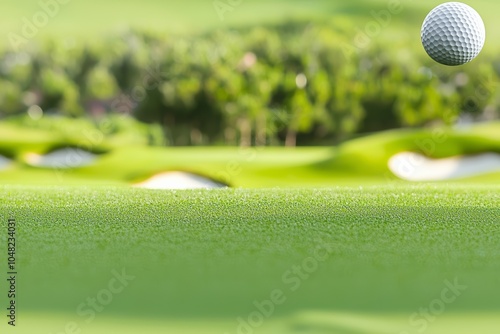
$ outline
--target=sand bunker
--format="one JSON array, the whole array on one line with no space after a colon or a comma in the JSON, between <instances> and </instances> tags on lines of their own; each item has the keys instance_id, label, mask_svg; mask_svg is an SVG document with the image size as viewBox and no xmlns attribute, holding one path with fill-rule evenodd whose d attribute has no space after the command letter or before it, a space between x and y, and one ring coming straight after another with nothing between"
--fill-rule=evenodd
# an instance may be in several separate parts
<instances>
[{"instance_id":1,"label":"sand bunker","mask_svg":"<svg viewBox=\"0 0 500 334\"><path fill-rule=\"evenodd\" d=\"M204 189L225 188L227 186L217 182L201 176L184 172L167 172L156 175L141 183L134 185L136 187L150 189Z\"/></svg>"},{"instance_id":2,"label":"sand bunker","mask_svg":"<svg viewBox=\"0 0 500 334\"><path fill-rule=\"evenodd\" d=\"M440 159L431 159L420 154L409 152L405 152L395 155L390 159L388 164L391 171L397 176L402 179L410 181L437 181L446 180L469 177L500 171L500 154L493 153L489 153L471 156L463 156Z\"/></svg>"},{"instance_id":3,"label":"sand bunker","mask_svg":"<svg viewBox=\"0 0 500 334\"><path fill-rule=\"evenodd\" d=\"M5 169L7 169L11 163L11 160L5 157L0 155L0 170Z\"/></svg>"},{"instance_id":4,"label":"sand bunker","mask_svg":"<svg viewBox=\"0 0 500 334\"><path fill-rule=\"evenodd\" d=\"M44 155L40 155L32 153L27 156L27 160L28 164L38 167L50 168L54 168L65 169L86 166L91 164L97 159L97 155L80 149L74 148L64 148L49 153Z\"/></svg>"}]
</instances>

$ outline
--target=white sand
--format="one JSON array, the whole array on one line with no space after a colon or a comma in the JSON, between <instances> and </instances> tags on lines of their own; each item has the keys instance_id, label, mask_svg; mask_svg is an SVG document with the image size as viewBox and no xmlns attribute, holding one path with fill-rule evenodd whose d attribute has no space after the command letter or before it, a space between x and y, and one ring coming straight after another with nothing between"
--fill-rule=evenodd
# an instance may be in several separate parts
<instances>
[{"instance_id":1,"label":"white sand","mask_svg":"<svg viewBox=\"0 0 500 334\"><path fill-rule=\"evenodd\" d=\"M402 179L410 181L437 181L446 180L469 177L500 171L500 154L493 153L489 153L471 156L460 156L442 159L432 159L416 153L410 152L403 152L394 156L390 159L388 164L391 171L397 176Z\"/></svg>"},{"instance_id":2,"label":"white sand","mask_svg":"<svg viewBox=\"0 0 500 334\"><path fill-rule=\"evenodd\" d=\"M202 189L225 188L226 186L201 176L184 172L167 172L165 173L158 174L141 183L134 185L136 187L150 189Z\"/></svg>"},{"instance_id":3,"label":"white sand","mask_svg":"<svg viewBox=\"0 0 500 334\"><path fill-rule=\"evenodd\" d=\"M7 169L11 163L11 160L5 157L0 155L0 170L5 169Z\"/></svg>"},{"instance_id":4,"label":"white sand","mask_svg":"<svg viewBox=\"0 0 500 334\"><path fill-rule=\"evenodd\" d=\"M40 155L33 153L27 154L27 160L28 164L38 167L53 168L58 168L63 169L80 167L89 165L93 163L96 159L97 155L80 149L74 148L64 148L49 153L45 155Z\"/></svg>"}]
</instances>

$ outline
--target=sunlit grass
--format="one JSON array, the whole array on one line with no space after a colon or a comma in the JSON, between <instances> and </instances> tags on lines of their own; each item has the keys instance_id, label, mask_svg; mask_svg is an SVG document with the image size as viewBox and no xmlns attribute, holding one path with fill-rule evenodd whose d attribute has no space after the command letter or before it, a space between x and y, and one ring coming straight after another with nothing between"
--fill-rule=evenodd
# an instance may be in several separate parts
<instances>
[{"instance_id":1,"label":"sunlit grass","mask_svg":"<svg viewBox=\"0 0 500 334\"><path fill-rule=\"evenodd\" d=\"M274 24L288 19L321 20L342 17L357 23L362 31L366 22L374 20L372 12L388 8L388 2L384 0L369 1L357 0L348 2L324 0L298 1L275 0L271 1L257 0L246 0L223 15L223 21L213 6L213 1L192 0L188 2L149 0L140 2L129 0L119 2L91 0L87 1L72 1L65 5L61 5L56 14L49 22L38 30L39 36L50 35L64 36L70 38L77 36L95 37L125 30L130 27L158 31L181 33L190 32L198 32L211 29L235 26L250 26L258 24ZM382 32L383 35L400 34L407 30L408 35L418 34L421 22L428 11L443 1L433 0L414 2L402 0L400 3L402 12L392 15L391 25ZM42 9L36 0L19 1L14 4L6 0L1 0L0 29L6 37L10 33L22 33L23 18L30 18ZM496 40L498 25L495 14L500 7L497 2L479 0L474 2L474 6L485 19L489 37L486 47L498 44ZM2 43L8 42L7 37Z\"/></svg>"},{"instance_id":2,"label":"sunlit grass","mask_svg":"<svg viewBox=\"0 0 500 334\"><path fill-rule=\"evenodd\" d=\"M83 319L76 314L78 306L107 287L114 270L124 270L135 278L99 315L96 322L88 325L94 334L115 326L119 329L127 323L108 319L124 317L144 320L154 334L172 323L162 321L171 318L221 319L221 328L227 330L237 325L236 317L245 317L255 310L254 301L263 301L275 289L281 289L288 300L278 307L269 324L275 324L284 333L293 333L292 328L312 328L313 332L382 333L407 324L408 317L441 296L447 279L468 286L455 302L447 306L446 314L464 313L463 324L479 322L488 331L498 318L489 316L498 310L497 276L500 260L499 186L457 185L442 185L366 187L339 187L319 189L282 189L191 191L153 191L108 187L39 187L1 186L0 219L5 222L9 215L18 221L20 289L19 301L29 329L35 328L28 316L42 312L50 315L36 326L57 331L71 318ZM330 247L330 255L302 280L296 291L283 275L313 255L316 247ZM444 317L433 324L430 333L457 333L454 321ZM359 320L349 322L333 310L351 313ZM314 309L322 312L303 314L295 319L295 313ZM139 325L129 322L123 333ZM61 312L69 315L56 317Z\"/></svg>"},{"instance_id":3,"label":"sunlit grass","mask_svg":"<svg viewBox=\"0 0 500 334\"><path fill-rule=\"evenodd\" d=\"M0 133L0 153L17 159L12 168L0 172L0 181L9 184L42 184L61 185L78 184L129 185L146 179L158 173L172 171L184 171L202 175L236 187L301 187L305 186L324 187L342 185L388 184L397 181L388 168L388 161L395 154L406 151L410 151L437 158L495 152L500 153L499 122L473 126L468 129L392 130L348 141L336 147L306 147L296 148L270 147L164 147L130 146L118 143L110 145L106 139L98 145L88 147L95 152L107 148L109 152L100 154L95 164L87 167L64 170L60 168L44 169L26 166L26 154L30 152L45 153L53 147L64 146L65 139L51 136L50 132L24 130L20 131L9 130ZM500 172L470 178L477 182L486 183L499 182ZM70 140L75 143L86 143L85 138L76 136ZM90 145L81 145L85 149Z\"/></svg>"},{"instance_id":4,"label":"sunlit grass","mask_svg":"<svg viewBox=\"0 0 500 334\"><path fill-rule=\"evenodd\" d=\"M233 334L237 333L237 319L226 318L212 319L163 319L163 320L134 317L119 317L101 316L89 324L85 323L73 314L45 313L29 313L24 315L24 324L17 332L21 334L36 334L49 333L63 329L70 323L74 323L84 332L99 334L117 333L122 334L135 334L139 332L145 332L151 334L219 334L224 333ZM409 323L410 314L398 313L369 313L306 311L283 317L272 317L264 322L262 326L256 328L254 332L258 334L295 334L299 333L318 334L328 333L333 334L388 334L418 331L422 327L412 327ZM488 312L481 313L471 312L447 312L431 322L425 332L431 334L470 334L470 327L484 334L496 334L496 330L500 324L499 314Z\"/></svg>"}]
</instances>

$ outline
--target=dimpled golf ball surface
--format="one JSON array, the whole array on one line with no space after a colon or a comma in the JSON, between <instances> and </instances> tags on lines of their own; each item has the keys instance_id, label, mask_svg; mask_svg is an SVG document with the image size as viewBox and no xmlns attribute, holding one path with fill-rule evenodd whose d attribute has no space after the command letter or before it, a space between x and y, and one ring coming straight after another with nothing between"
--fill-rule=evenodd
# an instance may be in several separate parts
<instances>
[{"instance_id":1,"label":"dimpled golf ball surface","mask_svg":"<svg viewBox=\"0 0 500 334\"><path fill-rule=\"evenodd\" d=\"M439 63L450 66L462 65L472 60L479 54L483 47L485 42L485 29L483 21L479 14L472 8L465 4L458 2L449 2L440 5L430 12L423 23L421 37L424 48L430 57Z\"/></svg>"}]
</instances>

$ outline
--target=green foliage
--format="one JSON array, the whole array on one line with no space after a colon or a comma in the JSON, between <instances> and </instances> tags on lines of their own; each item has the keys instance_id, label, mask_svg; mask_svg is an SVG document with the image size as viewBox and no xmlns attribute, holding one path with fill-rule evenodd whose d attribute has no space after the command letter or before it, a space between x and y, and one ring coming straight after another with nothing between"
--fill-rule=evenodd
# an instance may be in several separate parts
<instances>
[{"instance_id":1,"label":"green foliage","mask_svg":"<svg viewBox=\"0 0 500 334\"><path fill-rule=\"evenodd\" d=\"M87 97L99 100L106 100L115 97L118 91L118 88L114 77L110 73L107 69L101 66L92 69L88 75L87 83Z\"/></svg>"},{"instance_id":2,"label":"green foliage","mask_svg":"<svg viewBox=\"0 0 500 334\"><path fill-rule=\"evenodd\" d=\"M89 113L93 118L103 113L119 113L132 114L140 120L160 124L172 145L230 144L251 145L288 144L307 144L329 140L341 141L357 133L401 127L416 127L439 123L450 124L465 113L477 118L497 118L500 98L497 87L499 68L488 53L465 67L448 68L435 64L408 37L398 39L397 43L384 36L361 47L357 41L358 30L353 22L343 20L319 23L288 22L282 25L244 29L225 29L194 36L170 36L132 31L117 37L86 44L69 44L48 38L38 45L19 52L5 51L0 55L4 69L0 74L0 114L21 114L35 104L45 111L74 117Z\"/></svg>"},{"instance_id":3,"label":"green foliage","mask_svg":"<svg viewBox=\"0 0 500 334\"><path fill-rule=\"evenodd\" d=\"M22 92L19 86L14 83L10 82L6 80L0 80L0 104L4 113L9 114L14 113L18 111L22 108Z\"/></svg>"},{"instance_id":4,"label":"green foliage","mask_svg":"<svg viewBox=\"0 0 500 334\"><path fill-rule=\"evenodd\" d=\"M74 116L82 115L83 110L80 105L80 95L79 90L75 82L74 82L68 77L64 71L58 70L42 69L40 76L40 87L43 98L41 105L42 108L53 112Z\"/></svg>"}]
</instances>

